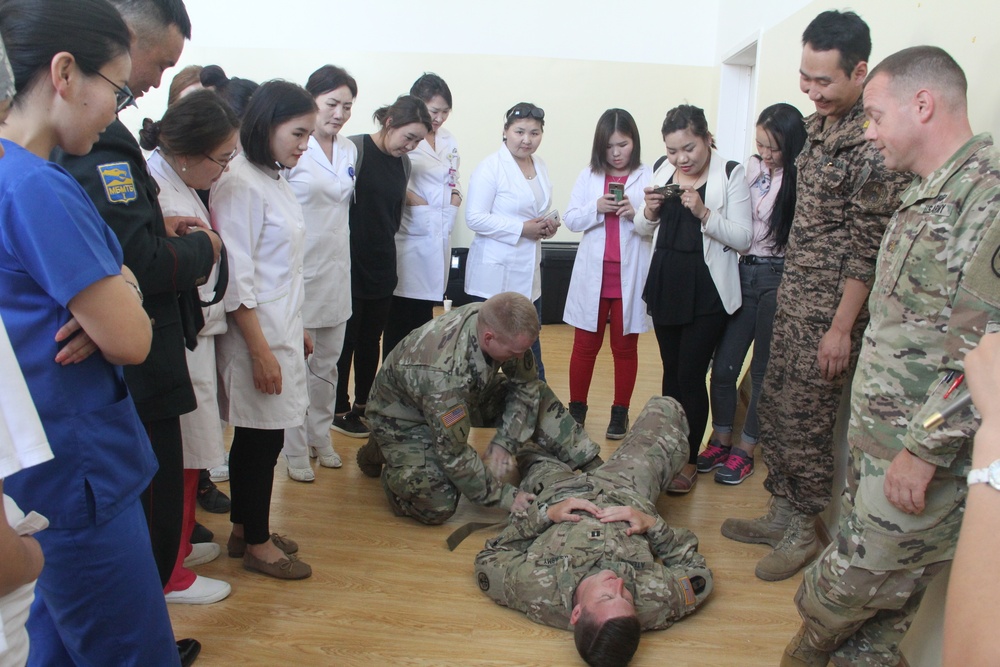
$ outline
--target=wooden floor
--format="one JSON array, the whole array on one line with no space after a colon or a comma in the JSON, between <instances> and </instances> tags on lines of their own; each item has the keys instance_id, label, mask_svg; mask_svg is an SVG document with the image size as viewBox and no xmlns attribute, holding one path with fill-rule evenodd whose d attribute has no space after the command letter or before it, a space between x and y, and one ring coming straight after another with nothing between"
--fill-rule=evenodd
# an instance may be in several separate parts
<instances>
[{"instance_id":1,"label":"wooden floor","mask_svg":"<svg viewBox=\"0 0 1000 667\"><path fill-rule=\"evenodd\" d=\"M199 521L214 531L224 553L217 561L196 568L197 573L230 581L234 591L227 600L208 606L169 605L176 637L196 637L203 645L198 667L241 665L580 665L570 633L534 624L519 613L495 605L474 585L473 560L488 534L475 533L451 553L444 542L453 529L469 520L503 520L502 511L480 508L463 500L455 517L444 526L429 527L391 515L378 480L363 477L355 463L355 452L364 441L333 434L334 446L345 462L343 469L316 468L317 481L309 485L289 480L282 459L276 469L271 528L299 541L301 557L314 568L312 578L287 583L244 571L239 560L226 558L224 545L229 533L228 516L199 512ZM800 577L769 584L753 577L754 564L768 548L729 541L719 534L721 522L729 516L753 517L763 513L767 496L762 486L765 471L758 458L756 474L738 487L715 484L707 474L688 496L662 496L657 507L668 523L695 531L715 579L715 592L700 610L666 631L645 633L633 666L772 666L778 664L783 648L800 624L792 600ZM613 371L607 344L599 357L590 396L589 429L607 459L618 444L602 437L610 413ZM573 330L566 325L546 325L541 336L548 380L558 395L568 401L568 362ZM635 417L648 397L659 392L661 367L652 333L640 337L640 372L630 414ZM481 453L490 439L490 431L476 430L471 441Z\"/></svg>"}]
</instances>

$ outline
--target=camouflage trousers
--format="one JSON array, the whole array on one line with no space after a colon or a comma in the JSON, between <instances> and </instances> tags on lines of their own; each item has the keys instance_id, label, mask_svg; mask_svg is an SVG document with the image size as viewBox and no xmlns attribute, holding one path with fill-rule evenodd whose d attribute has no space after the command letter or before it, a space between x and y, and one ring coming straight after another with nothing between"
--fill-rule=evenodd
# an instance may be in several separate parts
<instances>
[{"instance_id":1,"label":"camouflage trousers","mask_svg":"<svg viewBox=\"0 0 1000 667\"><path fill-rule=\"evenodd\" d=\"M939 468L927 489L925 511L919 515L906 514L890 504L884 495L883 486L890 461L874 457L855 449L852 458L837 539L829 545L818 560L807 568L795 599L806 629L806 641L817 649L830 652L833 663L839 667L863 665L895 666L900 661L899 644L909 627L929 583L953 558L964 509L967 487L964 478Z\"/></svg>"},{"instance_id":2,"label":"camouflage trousers","mask_svg":"<svg viewBox=\"0 0 1000 667\"><path fill-rule=\"evenodd\" d=\"M684 413L676 399L654 395L648 402L620 446L609 459L598 468L588 473L589 479L607 495L623 503L636 496L648 501L648 505L636 508L655 513L655 502L688 460L687 440L689 427ZM534 446L523 447L518 456L518 464L523 476L520 488L540 496L545 489L561 481L576 475L566 464L552 459L550 455ZM629 498L622 499L615 493L616 489L627 490ZM556 496L546 499L550 502L557 502L564 498Z\"/></svg>"},{"instance_id":3,"label":"camouflage trousers","mask_svg":"<svg viewBox=\"0 0 1000 667\"><path fill-rule=\"evenodd\" d=\"M392 454L387 454L388 463L383 469L381 481L388 500L398 515L408 516L426 524L441 524L454 514L461 494L448 476L449 464L433 446L430 429L426 428L426 437L420 437L420 429L410 429L406 434L423 445L423 454L416 465L397 465ZM530 441L542 451L573 468L581 467L599 454L600 448L573 419L568 410L545 383L540 383L539 404L529 411L529 418L535 418L535 428ZM484 393L478 404L469 404L470 420L474 427L497 427L504 412L507 394L506 379L498 376L498 381ZM412 447L415 442L403 443L396 438L379 437L379 444L384 452L395 446ZM523 443L519 443L511 453L516 456ZM505 447L510 447L512 443L504 442Z\"/></svg>"},{"instance_id":4,"label":"camouflage trousers","mask_svg":"<svg viewBox=\"0 0 1000 667\"><path fill-rule=\"evenodd\" d=\"M797 511L810 515L820 514L831 502L834 466L833 449L833 431L844 388L856 364L867 319L861 317L852 331L849 370L831 381L824 380L820 371L817 356L820 341L830 326L830 322L789 316L781 311L779 293L779 311L774 322L770 356L758 409L761 428L760 440L763 459L769 471L764 486L773 495L786 497Z\"/></svg>"}]
</instances>

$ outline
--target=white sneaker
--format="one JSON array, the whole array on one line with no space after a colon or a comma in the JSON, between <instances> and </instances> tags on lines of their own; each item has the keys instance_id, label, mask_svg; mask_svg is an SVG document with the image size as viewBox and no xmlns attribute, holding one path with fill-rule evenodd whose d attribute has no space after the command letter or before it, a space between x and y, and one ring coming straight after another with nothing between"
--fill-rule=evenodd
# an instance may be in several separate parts
<instances>
[{"instance_id":1,"label":"white sneaker","mask_svg":"<svg viewBox=\"0 0 1000 667\"><path fill-rule=\"evenodd\" d=\"M165 594L166 603L185 604L211 604L222 600L229 596L232 590L230 584L220 580L198 576L188 589Z\"/></svg>"},{"instance_id":2,"label":"white sneaker","mask_svg":"<svg viewBox=\"0 0 1000 667\"><path fill-rule=\"evenodd\" d=\"M192 552L184 559L183 566L188 568L204 564L214 560L221 554L221 547L217 544L213 542L192 544Z\"/></svg>"},{"instance_id":3,"label":"white sneaker","mask_svg":"<svg viewBox=\"0 0 1000 667\"><path fill-rule=\"evenodd\" d=\"M228 481L230 477L228 463L220 466L209 468L210 480L215 483Z\"/></svg>"},{"instance_id":4,"label":"white sneaker","mask_svg":"<svg viewBox=\"0 0 1000 667\"><path fill-rule=\"evenodd\" d=\"M311 482L315 481L315 475L311 467L299 468L294 468L289 466L287 469L288 475L292 480L302 482Z\"/></svg>"},{"instance_id":5,"label":"white sneaker","mask_svg":"<svg viewBox=\"0 0 1000 667\"><path fill-rule=\"evenodd\" d=\"M319 453L315 447L309 446L309 454L310 458L318 458L320 465L329 468L338 468L342 467L342 461L339 455L331 449L331 454Z\"/></svg>"}]
</instances>

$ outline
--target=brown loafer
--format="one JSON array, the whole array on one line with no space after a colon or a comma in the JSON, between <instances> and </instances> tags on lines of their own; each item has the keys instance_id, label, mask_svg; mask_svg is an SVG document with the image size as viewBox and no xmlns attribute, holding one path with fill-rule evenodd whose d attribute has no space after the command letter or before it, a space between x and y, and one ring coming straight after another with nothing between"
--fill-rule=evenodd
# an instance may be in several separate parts
<instances>
[{"instance_id":1,"label":"brown loafer","mask_svg":"<svg viewBox=\"0 0 1000 667\"><path fill-rule=\"evenodd\" d=\"M697 471L693 471L690 477L683 474L683 472L678 472L674 478L670 482L666 490L667 493L678 494L688 494L694 487L698 480Z\"/></svg>"},{"instance_id":2,"label":"brown loafer","mask_svg":"<svg viewBox=\"0 0 1000 667\"><path fill-rule=\"evenodd\" d=\"M227 549L229 557L234 558L239 558L243 557L246 551L246 543L244 538L231 534L227 543ZM273 544L287 554L290 555L298 552L299 548L298 544L289 538L283 536L276 533L271 533L270 538Z\"/></svg>"},{"instance_id":3,"label":"brown loafer","mask_svg":"<svg viewBox=\"0 0 1000 667\"><path fill-rule=\"evenodd\" d=\"M292 554L273 563L269 563L255 557L248 552L243 555L243 567L248 570L258 572L278 579L293 580L305 579L311 576L312 572L311 567Z\"/></svg>"}]
</instances>

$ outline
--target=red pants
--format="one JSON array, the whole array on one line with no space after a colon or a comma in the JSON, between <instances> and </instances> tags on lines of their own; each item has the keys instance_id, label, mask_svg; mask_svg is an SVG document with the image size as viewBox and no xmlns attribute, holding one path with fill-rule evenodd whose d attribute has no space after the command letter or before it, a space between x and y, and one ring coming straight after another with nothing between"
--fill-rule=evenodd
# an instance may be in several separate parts
<instances>
[{"instance_id":1,"label":"red pants","mask_svg":"<svg viewBox=\"0 0 1000 667\"><path fill-rule=\"evenodd\" d=\"M188 589L195 582L196 574L183 566L184 559L191 553L192 547L190 540L195 522L195 509L200 471L196 469L184 469L183 518L180 547L174 567L169 580L164 588L164 594Z\"/></svg>"},{"instance_id":2,"label":"red pants","mask_svg":"<svg viewBox=\"0 0 1000 667\"><path fill-rule=\"evenodd\" d=\"M628 408L635 384L638 364L637 353L638 334L624 335L622 299L600 298L596 332L590 332L576 328L569 372L570 400L586 404L597 356L603 344L605 327L610 314L611 325L610 329L611 347L614 363L614 405Z\"/></svg>"}]
</instances>

